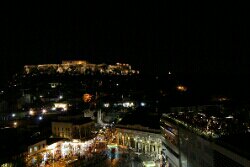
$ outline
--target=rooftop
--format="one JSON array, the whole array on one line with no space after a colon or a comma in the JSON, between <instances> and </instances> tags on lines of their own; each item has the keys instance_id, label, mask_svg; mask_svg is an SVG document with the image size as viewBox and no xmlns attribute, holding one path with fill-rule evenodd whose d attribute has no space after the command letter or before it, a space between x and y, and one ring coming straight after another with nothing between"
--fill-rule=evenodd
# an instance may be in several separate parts
<instances>
[{"instance_id":1,"label":"rooftop","mask_svg":"<svg viewBox=\"0 0 250 167\"><path fill-rule=\"evenodd\" d=\"M68 123L72 123L74 125L80 125L92 122L94 121L90 118L85 117L87 118L84 117L78 118L80 119L73 118L69 118L65 117L65 119L59 119L52 121L55 122L59 122Z\"/></svg>"},{"instance_id":2,"label":"rooftop","mask_svg":"<svg viewBox=\"0 0 250 167\"><path fill-rule=\"evenodd\" d=\"M59 141L63 141L62 140L64 141L68 139L62 138L48 138L46 139L47 145L50 145Z\"/></svg>"},{"instance_id":3,"label":"rooftop","mask_svg":"<svg viewBox=\"0 0 250 167\"><path fill-rule=\"evenodd\" d=\"M183 112L175 113L163 114L161 121L167 120L167 121L176 123L181 126L186 128L199 135L213 141L218 144L236 153L245 157L250 158L249 149L250 151L250 143L249 145L250 137L250 133L246 123L240 121L236 118L232 116L217 117L213 116L209 116L205 113Z\"/></svg>"},{"instance_id":4,"label":"rooftop","mask_svg":"<svg viewBox=\"0 0 250 167\"><path fill-rule=\"evenodd\" d=\"M160 130L159 121L160 119L157 113L152 113L145 111L136 111L131 113L130 113L123 118L117 125L119 127L127 127L127 129L136 129L144 131L148 131L152 130L152 131L156 130Z\"/></svg>"},{"instance_id":5,"label":"rooftop","mask_svg":"<svg viewBox=\"0 0 250 167\"><path fill-rule=\"evenodd\" d=\"M46 140L47 145L49 145L62 140L67 140L64 138L49 138L41 136L37 136L39 137L33 137L29 139L31 140L27 141L28 143L28 145L33 145L44 140Z\"/></svg>"},{"instance_id":6,"label":"rooftop","mask_svg":"<svg viewBox=\"0 0 250 167\"><path fill-rule=\"evenodd\" d=\"M238 118L236 114L228 115L229 114L224 112L218 111L210 111L202 110L204 111L198 110L194 111L189 109L188 111L183 112L176 112L167 114L163 114L162 120L163 119L167 119L171 121L173 121L191 130L204 137L209 138L218 138L224 136L241 133L245 133L248 132L249 128L248 122L244 122L244 121ZM218 112L217 114L215 113Z\"/></svg>"}]
</instances>

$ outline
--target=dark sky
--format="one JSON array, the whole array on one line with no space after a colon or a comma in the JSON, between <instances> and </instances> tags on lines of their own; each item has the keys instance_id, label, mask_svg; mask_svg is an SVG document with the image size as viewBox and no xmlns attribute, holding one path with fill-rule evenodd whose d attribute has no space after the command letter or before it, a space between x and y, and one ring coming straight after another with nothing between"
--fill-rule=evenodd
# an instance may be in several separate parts
<instances>
[{"instance_id":1,"label":"dark sky","mask_svg":"<svg viewBox=\"0 0 250 167\"><path fill-rule=\"evenodd\" d=\"M150 71L150 68L156 73L166 74L169 69L182 73L213 73L218 72L224 74L249 74L250 65L249 61L249 10L245 4L198 4L182 3L176 4L151 2L131 3L126 2L122 3L111 3L106 1L101 3L92 3L72 4L68 3L46 4L17 4L1 5L1 11L0 20L1 24L0 33L0 54L2 82L25 64L58 63L63 59L85 59L91 62L102 63L112 63L120 62L129 63L144 71Z\"/></svg>"}]
</instances>

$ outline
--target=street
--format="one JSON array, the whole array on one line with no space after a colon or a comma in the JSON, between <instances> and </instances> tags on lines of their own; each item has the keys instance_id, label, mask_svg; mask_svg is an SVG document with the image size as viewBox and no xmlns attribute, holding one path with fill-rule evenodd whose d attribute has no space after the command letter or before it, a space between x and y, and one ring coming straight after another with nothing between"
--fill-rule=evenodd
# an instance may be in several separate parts
<instances>
[{"instance_id":1,"label":"street","mask_svg":"<svg viewBox=\"0 0 250 167\"><path fill-rule=\"evenodd\" d=\"M161 167L161 161L155 161L155 157L141 153L138 153L133 150L128 148L124 146L120 146L115 143L113 132L111 129L103 127L99 132L95 138L88 141L82 142L77 140L73 140L68 142L64 142L58 145L55 144L48 147L50 148L39 154L31 156L28 166L31 166L38 163L39 158L40 160L39 166L51 167L53 166L57 167L72 166L91 166L114 167L142 167L149 163L151 167L152 166Z\"/></svg>"}]
</instances>

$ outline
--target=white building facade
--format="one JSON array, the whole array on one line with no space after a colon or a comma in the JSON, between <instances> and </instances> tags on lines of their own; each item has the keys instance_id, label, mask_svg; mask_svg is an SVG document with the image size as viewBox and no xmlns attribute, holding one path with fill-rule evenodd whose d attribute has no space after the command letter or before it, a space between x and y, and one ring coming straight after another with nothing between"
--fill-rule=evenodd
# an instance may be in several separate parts
<instances>
[{"instance_id":1,"label":"white building facade","mask_svg":"<svg viewBox=\"0 0 250 167\"><path fill-rule=\"evenodd\" d=\"M156 158L160 158L162 150L162 140L160 132L160 130L156 130L135 126L126 126L118 125L116 128L116 140L118 145L123 146L124 146L133 150L136 152L155 156Z\"/></svg>"}]
</instances>

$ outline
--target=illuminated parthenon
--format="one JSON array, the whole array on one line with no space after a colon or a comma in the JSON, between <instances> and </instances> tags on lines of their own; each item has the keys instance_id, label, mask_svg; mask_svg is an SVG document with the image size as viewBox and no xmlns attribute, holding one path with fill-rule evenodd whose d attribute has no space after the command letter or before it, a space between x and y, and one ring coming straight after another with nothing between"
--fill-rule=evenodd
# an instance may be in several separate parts
<instances>
[{"instance_id":1,"label":"illuminated parthenon","mask_svg":"<svg viewBox=\"0 0 250 167\"><path fill-rule=\"evenodd\" d=\"M25 65L24 68L24 73L27 74L39 73L42 74L52 74L57 73L62 74L66 73L73 74L92 74L98 72L101 74L122 75L128 75L139 74L139 70L133 70L129 64L116 63L115 65L99 64L92 64L84 60L72 60L68 61L62 61L62 64L51 64L31 65Z\"/></svg>"}]
</instances>

